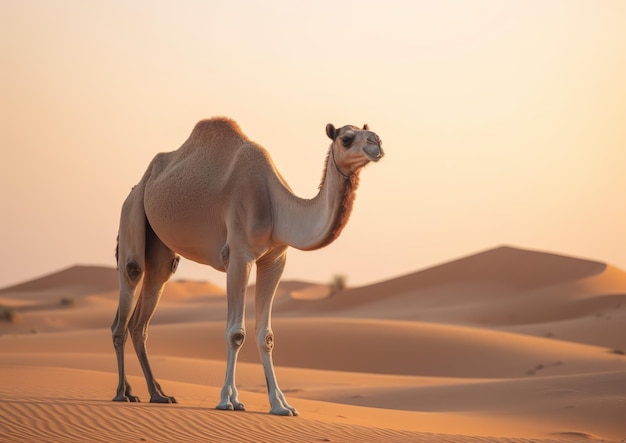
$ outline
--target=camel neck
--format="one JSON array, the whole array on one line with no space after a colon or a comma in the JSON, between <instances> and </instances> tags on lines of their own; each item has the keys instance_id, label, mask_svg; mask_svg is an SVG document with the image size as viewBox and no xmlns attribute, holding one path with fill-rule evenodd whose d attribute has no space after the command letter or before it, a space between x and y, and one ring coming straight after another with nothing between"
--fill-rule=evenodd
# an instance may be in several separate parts
<instances>
[{"instance_id":1,"label":"camel neck","mask_svg":"<svg viewBox=\"0 0 626 443\"><path fill-rule=\"evenodd\" d=\"M335 140L331 145L330 152L330 157L332 158L332 162L335 167L341 176L346 180L350 180L350 177L354 174L348 174L344 173L338 165L337 165L335 157L335 152L334 148L335 144Z\"/></svg>"},{"instance_id":2,"label":"camel neck","mask_svg":"<svg viewBox=\"0 0 626 443\"><path fill-rule=\"evenodd\" d=\"M313 199L303 199L294 195L290 190L284 188L274 203L274 237L276 241L303 250L313 250L321 248L333 242L339 235L345 226L351 213L358 183L358 174L347 175L337 165L334 156L333 144L331 145L326 160L326 164L318 193Z\"/></svg>"}]
</instances>

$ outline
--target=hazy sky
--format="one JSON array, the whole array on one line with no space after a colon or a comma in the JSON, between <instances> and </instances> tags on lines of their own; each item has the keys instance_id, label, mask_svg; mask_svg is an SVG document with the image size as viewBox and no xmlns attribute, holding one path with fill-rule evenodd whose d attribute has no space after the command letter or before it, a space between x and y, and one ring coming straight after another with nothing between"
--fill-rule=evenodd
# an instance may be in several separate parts
<instances>
[{"instance_id":1,"label":"hazy sky","mask_svg":"<svg viewBox=\"0 0 626 443\"><path fill-rule=\"evenodd\" d=\"M121 204L155 153L178 148L200 118L224 114L237 120L246 134L269 150L282 174L300 197L312 197L316 192L329 142L324 131L325 124L369 124L382 138L387 157L364 170L352 219L339 240L321 252L290 251L285 277L326 282L335 273L346 274L349 284L362 284L395 276L503 244L537 249L601 260L626 268L626 1L440 1L177 1L0 0L0 114L3 162L0 177L0 287L74 264L114 265L113 254ZM224 282L223 275L203 266L182 262L178 276Z\"/></svg>"}]
</instances>

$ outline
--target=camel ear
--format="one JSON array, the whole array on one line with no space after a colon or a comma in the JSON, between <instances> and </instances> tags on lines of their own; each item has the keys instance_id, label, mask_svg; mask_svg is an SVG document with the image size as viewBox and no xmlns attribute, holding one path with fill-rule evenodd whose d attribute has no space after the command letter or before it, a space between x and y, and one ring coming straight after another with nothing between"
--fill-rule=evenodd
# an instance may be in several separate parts
<instances>
[{"instance_id":1,"label":"camel ear","mask_svg":"<svg viewBox=\"0 0 626 443\"><path fill-rule=\"evenodd\" d=\"M326 133L328 137L332 140L335 140L335 137L337 132L333 124L329 123L326 127Z\"/></svg>"},{"instance_id":2,"label":"camel ear","mask_svg":"<svg viewBox=\"0 0 626 443\"><path fill-rule=\"evenodd\" d=\"M367 123L365 123L363 127L363 130L369 130L369 127Z\"/></svg>"}]
</instances>

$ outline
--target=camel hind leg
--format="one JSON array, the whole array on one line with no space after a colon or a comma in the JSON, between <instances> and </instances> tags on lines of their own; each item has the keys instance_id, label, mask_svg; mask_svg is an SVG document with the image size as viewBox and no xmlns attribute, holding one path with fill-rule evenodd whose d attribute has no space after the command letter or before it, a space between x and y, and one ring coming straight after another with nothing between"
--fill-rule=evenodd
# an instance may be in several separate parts
<instances>
[{"instance_id":1,"label":"camel hind leg","mask_svg":"<svg viewBox=\"0 0 626 443\"><path fill-rule=\"evenodd\" d=\"M149 323L158 305L164 286L176 269L179 258L174 252L167 248L155 234L148 223L146 230L146 246L144 278L140 296L128 326L134 347L145 377L150 395L150 402L157 403L176 403L176 398L165 395L160 385L156 380L154 376L148 360L146 345Z\"/></svg>"},{"instance_id":2,"label":"camel hind leg","mask_svg":"<svg viewBox=\"0 0 626 443\"><path fill-rule=\"evenodd\" d=\"M144 274L145 258L146 219L143 207L143 185L141 184L132 189L122 208L116 254L120 289L118 309L111 330L117 360L119 381L114 401L131 402L139 402L139 397L132 395L132 389L126 378L124 353L126 341L128 337L128 325L133 307L135 294Z\"/></svg>"}]
</instances>

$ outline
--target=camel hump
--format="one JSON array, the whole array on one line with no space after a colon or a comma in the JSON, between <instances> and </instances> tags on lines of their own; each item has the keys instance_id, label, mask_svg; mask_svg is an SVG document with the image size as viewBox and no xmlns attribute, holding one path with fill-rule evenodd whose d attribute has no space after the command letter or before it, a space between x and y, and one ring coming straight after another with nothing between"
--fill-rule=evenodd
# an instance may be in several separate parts
<instances>
[{"instance_id":1,"label":"camel hump","mask_svg":"<svg viewBox=\"0 0 626 443\"><path fill-rule=\"evenodd\" d=\"M232 119L225 117L216 117L214 118L201 120L196 124L189 137L188 142L194 145L204 145L216 141L225 141L231 139L237 139L243 141L250 141L242 131L239 125Z\"/></svg>"}]
</instances>

